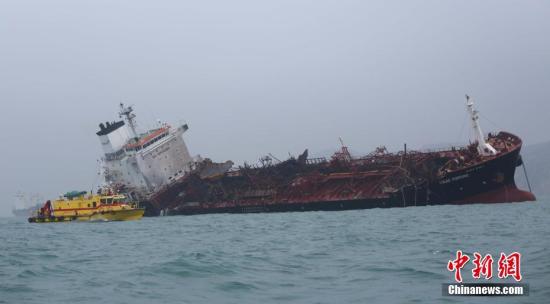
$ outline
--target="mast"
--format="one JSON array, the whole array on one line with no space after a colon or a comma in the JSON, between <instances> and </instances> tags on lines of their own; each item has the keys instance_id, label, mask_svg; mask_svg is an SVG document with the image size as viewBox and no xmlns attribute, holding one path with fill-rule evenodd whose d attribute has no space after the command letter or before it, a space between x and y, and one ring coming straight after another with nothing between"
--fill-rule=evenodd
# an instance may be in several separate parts
<instances>
[{"instance_id":1,"label":"mast","mask_svg":"<svg viewBox=\"0 0 550 304\"><path fill-rule=\"evenodd\" d=\"M134 138L138 138L138 136L136 130L136 124L135 119L136 115L132 113L134 111L133 110L132 106L127 106L125 107L123 103L120 103L120 109L119 116L120 118L124 117L130 128L131 134Z\"/></svg>"},{"instance_id":2,"label":"mast","mask_svg":"<svg viewBox=\"0 0 550 304\"><path fill-rule=\"evenodd\" d=\"M497 151L488 143L485 140L479 121L478 111L474 109L474 103L472 99L466 94L466 101L467 99L466 106L471 118L473 130L474 130L474 135L477 142L477 149L480 155L484 156L495 155L497 154Z\"/></svg>"}]
</instances>

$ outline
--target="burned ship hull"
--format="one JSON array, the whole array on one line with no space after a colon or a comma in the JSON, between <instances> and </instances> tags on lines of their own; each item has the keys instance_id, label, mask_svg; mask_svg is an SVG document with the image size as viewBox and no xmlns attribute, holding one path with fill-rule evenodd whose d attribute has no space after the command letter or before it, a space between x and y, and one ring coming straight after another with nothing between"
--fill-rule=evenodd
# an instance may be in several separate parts
<instances>
[{"instance_id":1,"label":"burned ship hull","mask_svg":"<svg viewBox=\"0 0 550 304\"><path fill-rule=\"evenodd\" d=\"M389 154L384 148L360 158L352 158L345 146L330 159L308 159L307 153L280 163L272 164L270 159L257 167L247 166L220 174L206 176L200 172L192 172L159 190L150 197L147 203L149 215L167 214L172 215L185 215L215 213L242 213L308 211L328 211L452 204L495 203L532 201L536 198L532 193L518 189L515 184L514 175L516 167L521 165L521 139L513 134L503 132L489 137L488 142L499 151L493 155L481 155L476 149L476 143L460 149L455 148L436 152L403 151Z\"/></svg>"},{"instance_id":2,"label":"burned ship hull","mask_svg":"<svg viewBox=\"0 0 550 304\"><path fill-rule=\"evenodd\" d=\"M106 185L114 191L126 194L146 208L146 215L224 213L281 212L293 211L336 210L400 207L447 204L493 203L531 201L536 199L532 193L517 189L514 179L515 168L522 164L520 154L522 142L518 136L505 132L485 137L479 122L479 116L470 97L466 95L466 107L469 115L474 137L470 145L438 151L421 152L404 150L396 153L390 153L382 146L364 157L353 157L343 143L341 149L330 158L309 158L307 150L301 155L282 162L272 156L261 158L259 165L233 168L233 162L216 163L199 155L192 157L182 136L188 129L188 124L178 124L175 128L165 122L159 122L156 128L139 133L132 107L120 104L119 117L125 120L101 123L97 133L104 155L102 159L102 171Z\"/></svg>"},{"instance_id":3,"label":"burned ship hull","mask_svg":"<svg viewBox=\"0 0 550 304\"><path fill-rule=\"evenodd\" d=\"M523 165L520 153L521 149L521 142L514 149L492 159L475 164L452 173L438 181L433 187L435 196L431 198L437 201L456 204L479 203L491 203L512 202L535 201L535 196L530 192L518 189L514 179L516 167ZM503 135L509 138L518 140L520 139L508 133L503 133Z\"/></svg>"}]
</instances>

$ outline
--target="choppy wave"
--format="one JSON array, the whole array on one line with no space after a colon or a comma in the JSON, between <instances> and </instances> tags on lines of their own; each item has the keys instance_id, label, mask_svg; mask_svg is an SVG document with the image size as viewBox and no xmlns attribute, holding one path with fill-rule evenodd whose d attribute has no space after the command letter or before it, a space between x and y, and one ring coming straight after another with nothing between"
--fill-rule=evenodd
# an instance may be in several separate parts
<instances>
[{"instance_id":1,"label":"choppy wave","mask_svg":"<svg viewBox=\"0 0 550 304\"><path fill-rule=\"evenodd\" d=\"M497 255L501 252L520 251L523 255L522 271L526 282L530 284L530 296L522 298L499 298L498 302L546 303L549 296L550 269L549 206L545 200L535 203L487 205L419 207L354 211L232 215L212 215L148 218L136 222L29 224L22 219L8 218L0 219L0 303L256 303L260 302L335 303L472 302L471 298L441 297L441 284L451 282L452 274L446 270L446 264L458 248L471 255L475 251ZM477 302L495 303L491 298L475 298Z\"/></svg>"}]
</instances>

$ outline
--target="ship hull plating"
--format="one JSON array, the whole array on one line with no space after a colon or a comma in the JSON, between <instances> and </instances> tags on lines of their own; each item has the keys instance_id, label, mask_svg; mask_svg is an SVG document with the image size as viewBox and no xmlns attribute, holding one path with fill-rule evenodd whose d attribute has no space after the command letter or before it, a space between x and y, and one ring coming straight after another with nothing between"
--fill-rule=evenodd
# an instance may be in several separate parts
<instances>
[{"instance_id":1,"label":"ship hull plating","mask_svg":"<svg viewBox=\"0 0 550 304\"><path fill-rule=\"evenodd\" d=\"M331 201L317 201L298 203L275 203L271 204L225 207L197 207L179 208L163 211L163 215L190 215L220 213L258 213L281 212L333 211L356 210L364 209L385 208L411 207L441 205L485 204L523 202L536 200L535 196L529 192L520 190L510 184L503 187L462 199L447 201L428 200L426 195L418 195L416 202L411 194L407 194L408 200L397 197L389 198L370 199L366 198L358 199ZM149 216L159 215L159 213L148 213Z\"/></svg>"},{"instance_id":2,"label":"ship hull plating","mask_svg":"<svg viewBox=\"0 0 550 304\"><path fill-rule=\"evenodd\" d=\"M518 189L516 186L514 178L516 167L521 164L521 159L520 154L521 147L518 148L491 160L486 161L471 167L460 170L449 175L435 183L429 188L424 190L430 192L423 199L428 203L433 202L436 204L462 204L485 203L499 203L533 201L537 199L532 193ZM412 196L412 189L408 189L408 196Z\"/></svg>"},{"instance_id":3,"label":"ship hull plating","mask_svg":"<svg viewBox=\"0 0 550 304\"><path fill-rule=\"evenodd\" d=\"M533 194L518 189L509 185L495 190L472 197L472 199L456 200L446 202L440 201L431 201L418 197L418 201L410 200L405 200L397 198L375 199L360 199L333 201L320 201L301 203L276 203L267 205L234 206L232 207L208 207L172 209L163 213L165 215L191 215L221 213L233 213L231 214L246 213L297 212L318 211L338 211L383 208L415 207L422 206L445 205L480 204L522 202L535 200Z\"/></svg>"}]
</instances>

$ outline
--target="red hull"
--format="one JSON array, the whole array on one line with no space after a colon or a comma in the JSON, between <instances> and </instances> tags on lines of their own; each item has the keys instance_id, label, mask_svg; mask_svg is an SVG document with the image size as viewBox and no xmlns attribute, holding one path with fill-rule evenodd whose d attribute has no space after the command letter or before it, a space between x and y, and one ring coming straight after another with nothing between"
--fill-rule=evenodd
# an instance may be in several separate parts
<instances>
[{"instance_id":1,"label":"red hull","mask_svg":"<svg viewBox=\"0 0 550 304\"><path fill-rule=\"evenodd\" d=\"M537 201L534 194L530 192L518 189L515 185L506 185L502 187L491 191L477 194L460 200L453 201L453 203L461 204L484 203L502 203L509 202L507 203L516 202Z\"/></svg>"}]
</instances>

